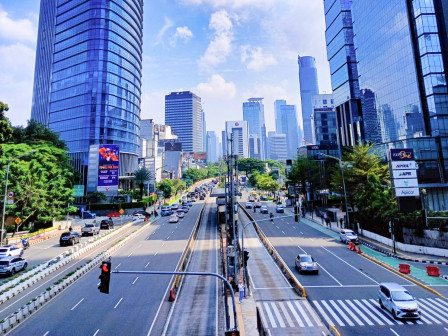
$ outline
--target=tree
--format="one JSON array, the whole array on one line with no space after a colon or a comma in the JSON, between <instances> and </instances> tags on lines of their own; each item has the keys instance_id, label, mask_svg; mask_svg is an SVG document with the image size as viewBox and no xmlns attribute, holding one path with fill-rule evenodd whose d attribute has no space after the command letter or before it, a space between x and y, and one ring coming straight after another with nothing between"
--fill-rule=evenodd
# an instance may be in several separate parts
<instances>
[{"instance_id":1,"label":"tree","mask_svg":"<svg viewBox=\"0 0 448 336\"><path fill-rule=\"evenodd\" d=\"M101 200L105 200L107 199L106 195L103 192L97 191L93 192L92 192L86 195L86 200L89 202L96 203L100 201Z\"/></svg>"},{"instance_id":2,"label":"tree","mask_svg":"<svg viewBox=\"0 0 448 336\"><path fill-rule=\"evenodd\" d=\"M255 170L252 170L249 177L249 182L253 187L257 186L258 178L260 175L259 171Z\"/></svg>"},{"instance_id":3,"label":"tree","mask_svg":"<svg viewBox=\"0 0 448 336\"><path fill-rule=\"evenodd\" d=\"M172 188L175 195L176 195L180 192L181 192L186 189L186 183L183 181L179 179L173 179L175 180L171 180L172 184Z\"/></svg>"},{"instance_id":4,"label":"tree","mask_svg":"<svg viewBox=\"0 0 448 336\"><path fill-rule=\"evenodd\" d=\"M307 195L307 183L310 188L311 194L314 194L314 190L316 189L320 182L319 169L318 164L314 161L307 157L298 157L293 163L291 170L287 177L291 184L301 186L301 192L303 195Z\"/></svg>"},{"instance_id":5,"label":"tree","mask_svg":"<svg viewBox=\"0 0 448 336\"><path fill-rule=\"evenodd\" d=\"M258 175L257 180L257 185L261 190L274 192L275 191L280 189L280 184L273 180L271 176L267 174L261 174L263 175Z\"/></svg>"},{"instance_id":6,"label":"tree","mask_svg":"<svg viewBox=\"0 0 448 336\"><path fill-rule=\"evenodd\" d=\"M204 169L195 169L191 168L182 173L182 178L185 179L189 179L193 181L194 183L207 177L207 171Z\"/></svg>"},{"instance_id":7,"label":"tree","mask_svg":"<svg viewBox=\"0 0 448 336\"><path fill-rule=\"evenodd\" d=\"M12 128L8 118L6 117L4 112L8 111L9 109L8 105L0 101L0 144L5 143L11 140L13 132L13 128Z\"/></svg>"},{"instance_id":8,"label":"tree","mask_svg":"<svg viewBox=\"0 0 448 336\"><path fill-rule=\"evenodd\" d=\"M163 195L164 199L170 198L172 196L173 192L173 188L172 181L170 180L165 180L163 181L158 183L157 186L157 190L159 190L163 192Z\"/></svg>"},{"instance_id":9,"label":"tree","mask_svg":"<svg viewBox=\"0 0 448 336\"><path fill-rule=\"evenodd\" d=\"M13 134L13 140L15 144L26 143L30 144L46 142L58 148L68 150L65 142L59 138L59 134L53 131L47 126L40 123L34 120L30 120L26 128L20 127L15 127Z\"/></svg>"},{"instance_id":10,"label":"tree","mask_svg":"<svg viewBox=\"0 0 448 336\"><path fill-rule=\"evenodd\" d=\"M143 192L144 184L153 178L153 174L148 170L144 167L140 167L142 168L136 170L133 172L134 178L135 183L137 184L140 190L140 195L139 199L141 200L143 197Z\"/></svg>"},{"instance_id":11,"label":"tree","mask_svg":"<svg viewBox=\"0 0 448 336\"><path fill-rule=\"evenodd\" d=\"M258 159L252 158L244 158L238 160L238 170L241 172L245 171L244 172L247 177L248 173L254 171L252 170L256 170L261 174L265 173L266 168L264 162Z\"/></svg>"}]
</instances>

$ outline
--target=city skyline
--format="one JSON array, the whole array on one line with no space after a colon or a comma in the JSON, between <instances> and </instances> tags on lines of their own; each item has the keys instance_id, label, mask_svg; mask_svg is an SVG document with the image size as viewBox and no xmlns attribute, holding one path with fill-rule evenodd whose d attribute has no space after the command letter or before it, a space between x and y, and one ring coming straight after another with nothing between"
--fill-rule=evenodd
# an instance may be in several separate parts
<instances>
[{"instance_id":1,"label":"city skyline","mask_svg":"<svg viewBox=\"0 0 448 336\"><path fill-rule=\"evenodd\" d=\"M214 6L212 1L195 1L186 0L157 4L148 2L144 4L142 99L142 119L152 118L158 123L163 123L164 96L173 91L193 91L202 97L208 129L219 132L226 119L240 120L240 106L248 97L260 96L265 98L267 131L274 130L274 119L273 102L277 99L285 99L300 110L299 87L297 72L297 54L315 56L318 63L319 81L323 91L331 92L328 65L326 58L324 35L324 17L322 4L299 4L294 1L278 0L258 4L242 1L237 4L233 1L221 1L219 6ZM31 108L39 2L25 0L18 3L4 3L0 8L0 63L0 69L4 75L0 88L2 100L10 106L9 116L13 125L25 125L31 114ZM248 32L252 38L247 40Z\"/></svg>"}]
</instances>

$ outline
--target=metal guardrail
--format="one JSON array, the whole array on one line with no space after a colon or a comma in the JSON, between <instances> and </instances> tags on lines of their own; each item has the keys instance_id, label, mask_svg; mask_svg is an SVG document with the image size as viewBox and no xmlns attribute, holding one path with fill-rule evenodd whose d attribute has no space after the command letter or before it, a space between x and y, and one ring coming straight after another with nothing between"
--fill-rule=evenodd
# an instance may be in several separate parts
<instances>
[{"instance_id":1,"label":"metal guardrail","mask_svg":"<svg viewBox=\"0 0 448 336\"><path fill-rule=\"evenodd\" d=\"M279 254L266 237L261 229L256 222L256 221L240 203L240 207L247 216L253 223L253 225L258 235L269 252L272 256L274 260L278 265L288 280L301 297L306 297L306 293L305 289L297 279L283 260Z\"/></svg>"}]
</instances>

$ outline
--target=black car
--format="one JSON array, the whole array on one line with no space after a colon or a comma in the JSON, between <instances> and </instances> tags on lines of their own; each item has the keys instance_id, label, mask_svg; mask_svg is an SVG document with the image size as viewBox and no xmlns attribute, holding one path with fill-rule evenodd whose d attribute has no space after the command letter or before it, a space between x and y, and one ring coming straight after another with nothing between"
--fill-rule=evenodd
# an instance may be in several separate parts
<instances>
[{"instance_id":1,"label":"black car","mask_svg":"<svg viewBox=\"0 0 448 336\"><path fill-rule=\"evenodd\" d=\"M106 220L102 220L100 224L100 228L103 229L109 229L114 228L114 224L112 220L110 219L104 219Z\"/></svg>"},{"instance_id":2,"label":"black car","mask_svg":"<svg viewBox=\"0 0 448 336\"><path fill-rule=\"evenodd\" d=\"M60 246L69 245L73 245L80 242L81 238L81 236L78 232L74 231L70 231L70 232L63 232L60 238Z\"/></svg>"}]
</instances>

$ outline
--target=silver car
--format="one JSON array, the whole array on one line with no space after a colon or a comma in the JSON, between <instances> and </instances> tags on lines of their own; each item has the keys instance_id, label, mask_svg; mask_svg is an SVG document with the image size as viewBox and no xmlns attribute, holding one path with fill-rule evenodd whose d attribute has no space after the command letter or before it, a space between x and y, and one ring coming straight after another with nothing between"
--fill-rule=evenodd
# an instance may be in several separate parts
<instances>
[{"instance_id":1,"label":"silver car","mask_svg":"<svg viewBox=\"0 0 448 336\"><path fill-rule=\"evenodd\" d=\"M99 234L100 230L100 224L98 223L92 223L90 224L86 224L84 225L86 226L82 227L81 232L82 236L89 235L94 235Z\"/></svg>"},{"instance_id":2,"label":"silver car","mask_svg":"<svg viewBox=\"0 0 448 336\"><path fill-rule=\"evenodd\" d=\"M420 319L420 310L416 300L405 288L400 285L396 283L381 283L378 292L378 300L381 307L390 311L395 319Z\"/></svg>"},{"instance_id":3,"label":"silver car","mask_svg":"<svg viewBox=\"0 0 448 336\"><path fill-rule=\"evenodd\" d=\"M296 258L295 265L296 269L302 274L304 272L308 272L318 274L319 272L318 266L316 261L315 261L311 255L305 254L299 254Z\"/></svg>"},{"instance_id":4,"label":"silver car","mask_svg":"<svg viewBox=\"0 0 448 336\"><path fill-rule=\"evenodd\" d=\"M347 244L350 242L357 244L359 243L358 237L356 233L353 231L348 229L344 229L340 231L340 238L341 242L343 242Z\"/></svg>"},{"instance_id":5,"label":"silver car","mask_svg":"<svg viewBox=\"0 0 448 336\"><path fill-rule=\"evenodd\" d=\"M7 258L2 258L0 261L0 274L5 274L14 275L17 271L24 270L27 268L27 260L19 257L5 257Z\"/></svg>"}]
</instances>

